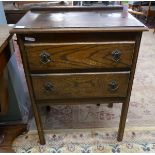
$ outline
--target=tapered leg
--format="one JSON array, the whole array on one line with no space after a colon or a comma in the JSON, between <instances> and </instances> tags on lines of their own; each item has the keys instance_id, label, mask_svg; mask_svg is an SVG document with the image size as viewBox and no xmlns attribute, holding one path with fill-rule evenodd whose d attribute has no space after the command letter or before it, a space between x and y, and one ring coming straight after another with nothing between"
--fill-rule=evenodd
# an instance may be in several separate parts
<instances>
[{"instance_id":1,"label":"tapered leg","mask_svg":"<svg viewBox=\"0 0 155 155\"><path fill-rule=\"evenodd\" d=\"M39 113L39 109L37 105L34 103L31 105L33 106L33 110L35 118L36 124L38 131L39 138L41 146L42 145L46 144L45 143L45 140L44 135L43 128L40 115Z\"/></svg>"},{"instance_id":2,"label":"tapered leg","mask_svg":"<svg viewBox=\"0 0 155 155\"><path fill-rule=\"evenodd\" d=\"M128 110L129 105L129 101L127 101L122 104L122 109L121 114L119 127L117 140L120 141L122 141L124 133L124 132L126 121Z\"/></svg>"},{"instance_id":3,"label":"tapered leg","mask_svg":"<svg viewBox=\"0 0 155 155\"><path fill-rule=\"evenodd\" d=\"M113 106L113 103L109 103L108 106L110 108L114 107Z\"/></svg>"}]
</instances>

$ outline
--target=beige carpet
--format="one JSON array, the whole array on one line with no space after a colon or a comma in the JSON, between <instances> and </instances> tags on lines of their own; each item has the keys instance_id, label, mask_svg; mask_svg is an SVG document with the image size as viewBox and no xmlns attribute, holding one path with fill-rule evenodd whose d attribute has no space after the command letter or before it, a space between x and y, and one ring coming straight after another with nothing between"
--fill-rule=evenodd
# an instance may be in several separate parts
<instances>
[{"instance_id":1,"label":"beige carpet","mask_svg":"<svg viewBox=\"0 0 155 155\"><path fill-rule=\"evenodd\" d=\"M153 29L148 32L144 32L142 39L138 61L137 66L133 88L130 105L127 122L125 135L123 143L116 143L116 134L120 116L121 103L115 104L112 109L101 103L100 102L101 106L91 105L78 105L70 106L72 105L64 106L60 105L56 106L51 106L51 111L47 114L42 107L42 118L45 129L50 130L46 137L48 144L44 146L38 145L36 141L37 134L29 134L21 136L17 139L14 144L14 149L18 152L45 152L60 152L85 152L81 150L83 148L89 152L98 152L101 147L106 148L100 151L103 152L141 152L150 151L155 152L155 130L155 119L154 115L155 111L155 34L153 34ZM33 118L30 122L30 131L36 130L35 124ZM64 131L65 128L70 129L66 135ZM53 129L59 129L56 135ZM133 142L135 134L138 140ZM73 151L69 151L73 147L77 148ZM79 139L82 132L83 139ZM94 132L97 139L93 139L92 136L94 137ZM92 148L98 147L99 144L99 149L96 150ZM75 130L79 128L81 129L78 132ZM98 128L102 128L102 133ZM59 143L63 143L64 144L59 146ZM136 130L141 127L140 131ZM87 131L86 128L91 128ZM111 128L110 131L106 129ZM29 144L28 147L25 143ZM127 151L128 148L131 148L131 149ZM90 133L92 135L89 137ZM77 134L79 137L76 137ZM77 143L74 141L78 141Z\"/></svg>"}]
</instances>

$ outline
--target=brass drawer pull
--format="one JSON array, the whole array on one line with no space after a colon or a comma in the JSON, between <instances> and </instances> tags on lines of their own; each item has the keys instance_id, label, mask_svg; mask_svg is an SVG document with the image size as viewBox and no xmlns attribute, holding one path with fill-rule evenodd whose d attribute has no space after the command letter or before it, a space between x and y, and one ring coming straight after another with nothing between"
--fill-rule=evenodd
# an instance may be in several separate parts
<instances>
[{"instance_id":1,"label":"brass drawer pull","mask_svg":"<svg viewBox=\"0 0 155 155\"><path fill-rule=\"evenodd\" d=\"M114 92L114 91L118 90L119 86L117 82L115 81L111 81L108 85L108 89L110 92Z\"/></svg>"},{"instance_id":2,"label":"brass drawer pull","mask_svg":"<svg viewBox=\"0 0 155 155\"><path fill-rule=\"evenodd\" d=\"M44 64L50 63L51 62L51 58L50 54L44 51L40 54L40 62Z\"/></svg>"},{"instance_id":3,"label":"brass drawer pull","mask_svg":"<svg viewBox=\"0 0 155 155\"><path fill-rule=\"evenodd\" d=\"M44 84L44 90L46 93L50 93L50 92L54 91L54 85L53 87L52 83L48 82Z\"/></svg>"},{"instance_id":4,"label":"brass drawer pull","mask_svg":"<svg viewBox=\"0 0 155 155\"><path fill-rule=\"evenodd\" d=\"M121 56L121 52L118 50L114 50L112 53L112 57L115 62L118 62L119 61Z\"/></svg>"}]
</instances>

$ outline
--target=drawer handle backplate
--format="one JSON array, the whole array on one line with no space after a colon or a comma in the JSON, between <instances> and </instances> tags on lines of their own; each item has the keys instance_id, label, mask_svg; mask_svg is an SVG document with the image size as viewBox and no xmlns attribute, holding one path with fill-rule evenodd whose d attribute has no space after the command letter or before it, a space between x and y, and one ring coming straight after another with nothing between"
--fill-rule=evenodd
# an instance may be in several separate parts
<instances>
[{"instance_id":1,"label":"drawer handle backplate","mask_svg":"<svg viewBox=\"0 0 155 155\"><path fill-rule=\"evenodd\" d=\"M110 92L114 92L114 91L118 90L119 86L117 82L113 80L114 81L111 81L108 85L108 89Z\"/></svg>"},{"instance_id":2,"label":"drawer handle backplate","mask_svg":"<svg viewBox=\"0 0 155 155\"><path fill-rule=\"evenodd\" d=\"M44 64L50 63L51 62L51 58L50 54L44 51L40 54L40 62Z\"/></svg>"},{"instance_id":3,"label":"drawer handle backplate","mask_svg":"<svg viewBox=\"0 0 155 155\"><path fill-rule=\"evenodd\" d=\"M112 57L115 62L118 62L119 61L121 56L121 52L118 50L114 50L112 53Z\"/></svg>"},{"instance_id":4,"label":"drawer handle backplate","mask_svg":"<svg viewBox=\"0 0 155 155\"><path fill-rule=\"evenodd\" d=\"M54 91L54 87L51 82L48 82L44 84L44 90L46 93L50 93L50 92Z\"/></svg>"}]
</instances>

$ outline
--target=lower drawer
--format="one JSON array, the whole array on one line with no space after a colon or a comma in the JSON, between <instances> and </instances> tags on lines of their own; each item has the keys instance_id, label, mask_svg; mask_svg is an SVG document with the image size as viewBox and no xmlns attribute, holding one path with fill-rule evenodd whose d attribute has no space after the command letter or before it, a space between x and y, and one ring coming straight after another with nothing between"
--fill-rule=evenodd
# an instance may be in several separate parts
<instances>
[{"instance_id":1,"label":"lower drawer","mask_svg":"<svg viewBox=\"0 0 155 155\"><path fill-rule=\"evenodd\" d=\"M34 92L36 100L40 100L61 99L72 99L89 98L93 98L100 97L98 98L105 97L126 97L129 79L129 72L119 72L121 73L110 72L104 73L77 73L57 74L48 74L32 75L32 80Z\"/></svg>"}]
</instances>

